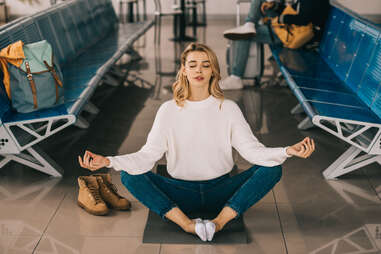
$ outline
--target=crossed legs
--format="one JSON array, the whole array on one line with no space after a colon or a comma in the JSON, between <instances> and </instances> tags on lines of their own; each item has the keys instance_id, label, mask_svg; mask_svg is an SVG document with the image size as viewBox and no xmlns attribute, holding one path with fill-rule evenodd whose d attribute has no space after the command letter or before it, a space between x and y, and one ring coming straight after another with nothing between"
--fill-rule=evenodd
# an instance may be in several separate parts
<instances>
[{"instance_id":1,"label":"crossed legs","mask_svg":"<svg viewBox=\"0 0 381 254\"><path fill-rule=\"evenodd\" d=\"M208 181L186 181L167 178L150 172L139 175L131 175L124 171L121 172L121 178L122 182L129 191L133 195L148 208L157 213L164 219L170 220L177 224L186 232L201 235L196 231L198 222L189 218L186 214L199 211L214 211L219 214L211 221L215 226L215 232L221 231L226 224L231 220L239 216L265 196L281 178L282 170L280 166L268 167L253 166L249 169L235 176L231 177L227 175Z\"/></svg>"}]
</instances>

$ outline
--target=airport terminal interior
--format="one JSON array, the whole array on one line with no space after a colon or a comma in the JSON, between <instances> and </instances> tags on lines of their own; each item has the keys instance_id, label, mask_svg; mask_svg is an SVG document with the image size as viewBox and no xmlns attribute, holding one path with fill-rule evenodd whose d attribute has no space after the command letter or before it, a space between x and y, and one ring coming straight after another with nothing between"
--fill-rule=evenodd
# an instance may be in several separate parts
<instances>
[{"instance_id":1,"label":"airport terminal interior","mask_svg":"<svg viewBox=\"0 0 381 254\"><path fill-rule=\"evenodd\" d=\"M122 185L119 172L112 169L101 168L100 173L110 173L119 194L131 201L131 209L127 211L111 210L106 216L97 216L90 214L77 205L78 191L78 177L91 175L90 171L80 167L77 157L87 150L107 156L135 153L145 144L157 111L161 104L173 98L172 85L179 69L181 53L190 42L173 40L173 16L163 16L160 28L160 44L155 37L155 24L148 28L132 45L134 55L121 55L115 62L115 69L111 70L110 79L101 78L89 99L98 110L97 114L82 110L80 119L86 119L87 126L72 124L37 144L64 172L62 177L54 177L15 161L4 164L0 170L0 254L32 253L67 254L83 253L196 254L286 254L308 254L381 253L381 179L380 154L374 162L334 179L326 179L322 172L351 147L349 143L316 126L304 129L297 126L309 116L303 112L289 113L299 102L285 78L279 73L274 73L274 61L270 60L272 53L268 45L264 47L264 72L259 82L250 79L244 80L244 89L224 91L224 96L238 104L256 137L265 145L271 147L284 147L292 145L307 137L314 138L316 149L309 159L291 158L284 161L281 181L261 200L244 213L243 218L248 243L218 243L197 241L193 243L143 243L143 237L149 210L141 203ZM223 0L231 3L230 16L209 15L208 10L217 6L220 0L207 0L206 17L207 24L195 26L188 24L185 30L186 36L194 37L196 41L207 45L217 54L223 79L228 76L226 52L229 41L223 37L224 30L236 26L235 0ZM235 149L233 155L236 167L231 174L236 174L250 168L251 164L243 159ZM138 22L136 16L117 15L120 23ZM167 164L163 156L152 169L155 173L157 165ZM381 31L377 15L370 15ZM115 0L114 7L118 14L119 4ZM202 8L197 16L202 23ZM152 13L148 12L148 21L153 19ZM248 8L248 4L240 6L243 10ZM7 0L8 5L17 0ZM61 5L71 1L55 3ZM179 234L185 234L179 227ZM138 12L143 13L143 5ZM0 158L9 155L2 153ZM380 74L377 82L381 84ZM29 1L20 1L27 5Z\"/></svg>"}]
</instances>

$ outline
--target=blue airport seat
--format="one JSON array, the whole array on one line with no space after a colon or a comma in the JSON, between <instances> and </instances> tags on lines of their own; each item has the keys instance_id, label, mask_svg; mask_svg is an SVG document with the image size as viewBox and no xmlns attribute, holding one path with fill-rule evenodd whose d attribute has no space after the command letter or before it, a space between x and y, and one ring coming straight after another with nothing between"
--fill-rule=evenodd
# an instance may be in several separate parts
<instances>
[{"instance_id":1,"label":"blue airport seat","mask_svg":"<svg viewBox=\"0 0 381 254\"><path fill-rule=\"evenodd\" d=\"M51 22L49 15L49 13L45 13L47 14L42 14L34 18L35 21L37 25L38 26L43 38L49 42L52 45L53 51L59 63L60 64L64 63L64 54L61 48L60 49L60 44L57 37L55 33L55 30Z\"/></svg>"},{"instance_id":2,"label":"blue airport seat","mask_svg":"<svg viewBox=\"0 0 381 254\"><path fill-rule=\"evenodd\" d=\"M41 33L40 33L36 24L33 19L29 21L31 22L25 22L23 26L27 39L25 42L26 43L32 43L40 41L42 38Z\"/></svg>"},{"instance_id":3,"label":"blue airport seat","mask_svg":"<svg viewBox=\"0 0 381 254\"><path fill-rule=\"evenodd\" d=\"M60 13L61 11L62 13L63 8L59 9L58 9L54 12L50 13L49 17L56 36L58 42L63 54L64 59L63 61L65 62L60 62L61 65L64 65L64 63L74 58L76 54L75 49L73 44L69 33L65 23L62 19Z\"/></svg>"},{"instance_id":4,"label":"blue airport seat","mask_svg":"<svg viewBox=\"0 0 381 254\"><path fill-rule=\"evenodd\" d=\"M20 40L24 42L27 42L28 40L23 26L18 26L14 28L16 29L12 29L12 31L9 31L8 35L11 42L15 42Z\"/></svg>"},{"instance_id":5,"label":"blue airport seat","mask_svg":"<svg viewBox=\"0 0 381 254\"><path fill-rule=\"evenodd\" d=\"M0 38L0 49L1 49L9 45L11 42L9 38L8 33L2 33L2 36Z\"/></svg>"},{"instance_id":6,"label":"blue airport seat","mask_svg":"<svg viewBox=\"0 0 381 254\"><path fill-rule=\"evenodd\" d=\"M58 13L64 21L66 25L65 29L69 36L74 48L74 51L77 52L83 47L85 41L82 37L77 28L76 20L74 18L72 13L69 8L62 8L62 10ZM70 5L72 4L71 2Z\"/></svg>"},{"instance_id":7,"label":"blue airport seat","mask_svg":"<svg viewBox=\"0 0 381 254\"><path fill-rule=\"evenodd\" d=\"M86 107L97 86L107 72L126 51L131 48L134 41L142 35L153 25L153 20L136 24L119 24L111 0L78 0L66 2L19 20L4 29L0 29L0 48L5 47L11 43L21 39L25 44L41 40L47 40L52 46L55 56L60 64L63 75L65 103L48 109L44 109L25 114L18 113L12 109L2 83L2 75L0 71L0 138L9 140L5 146L0 147L0 168L13 160L53 176L62 176L63 170L37 148L39 142L73 124L85 128L89 125L80 117L81 111L89 107L94 112L94 106Z\"/></svg>"},{"instance_id":8,"label":"blue airport seat","mask_svg":"<svg viewBox=\"0 0 381 254\"><path fill-rule=\"evenodd\" d=\"M326 179L332 179L374 162L381 163L381 27L366 20L342 6L338 1L331 1L332 6L329 18L327 22L319 50L292 50L274 46L271 47L273 55L288 84L300 103L292 112L299 112L302 108L308 116L298 127L303 130L315 125L349 143L351 147L322 173ZM360 156L361 151L367 155Z\"/></svg>"},{"instance_id":9,"label":"blue airport seat","mask_svg":"<svg viewBox=\"0 0 381 254\"><path fill-rule=\"evenodd\" d=\"M7 113L3 119L2 119L4 124L9 123L22 122L24 121L38 119L43 118L56 117L62 115L62 116L67 115L67 106L65 104L47 109L43 109L38 111L27 113L23 113L23 114L15 112L16 111L7 112Z\"/></svg>"}]
</instances>

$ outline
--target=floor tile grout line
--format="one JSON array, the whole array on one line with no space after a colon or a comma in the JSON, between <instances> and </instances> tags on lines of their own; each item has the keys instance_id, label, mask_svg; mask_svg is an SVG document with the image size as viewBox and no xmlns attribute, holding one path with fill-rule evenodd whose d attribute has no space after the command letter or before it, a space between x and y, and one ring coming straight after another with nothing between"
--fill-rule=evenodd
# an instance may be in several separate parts
<instances>
[{"instance_id":1,"label":"floor tile grout line","mask_svg":"<svg viewBox=\"0 0 381 254\"><path fill-rule=\"evenodd\" d=\"M280 229L281 231L284 244L286 250L286 254L288 254L288 250L285 236L284 230L282 224L279 210L274 190L273 188L272 192L275 203L275 206L278 218Z\"/></svg>"},{"instance_id":2,"label":"floor tile grout line","mask_svg":"<svg viewBox=\"0 0 381 254\"><path fill-rule=\"evenodd\" d=\"M161 254L162 247L162 243L160 243L159 249L159 253L157 254Z\"/></svg>"},{"instance_id":3,"label":"floor tile grout line","mask_svg":"<svg viewBox=\"0 0 381 254\"><path fill-rule=\"evenodd\" d=\"M42 233L40 238L37 243L32 252L32 254L34 254L39 244L42 239L42 238L45 234L52 220L53 220L62 204L67 195L67 193L65 193L63 197L57 207L57 208L51 217L46 226L43 232Z\"/></svg>"}]
</instances>

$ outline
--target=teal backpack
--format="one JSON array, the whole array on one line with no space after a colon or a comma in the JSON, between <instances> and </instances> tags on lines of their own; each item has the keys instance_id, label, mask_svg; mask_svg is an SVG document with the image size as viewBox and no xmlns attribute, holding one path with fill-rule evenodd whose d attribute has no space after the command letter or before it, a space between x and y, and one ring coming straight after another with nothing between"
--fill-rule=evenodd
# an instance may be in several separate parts
<instances>
[{"instance_id":1,"label":"teal backpack","mask_svg":"<svg viewBox=\"0 0 381 254\"><path fill-rule=\"evenodd\" d=\"M17 112L26 113L41 109L55 106L64 102L63 80L61 71L54 58L51 45L45 40L38 42L24 45L23 48L25 59L19 68L11 64L8 64L8 68L10 76L11 96L12 106Z\"/></svg>"}]
</instances>

